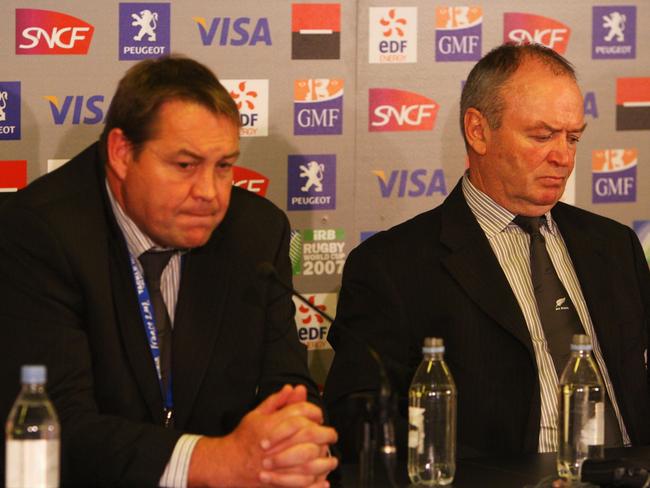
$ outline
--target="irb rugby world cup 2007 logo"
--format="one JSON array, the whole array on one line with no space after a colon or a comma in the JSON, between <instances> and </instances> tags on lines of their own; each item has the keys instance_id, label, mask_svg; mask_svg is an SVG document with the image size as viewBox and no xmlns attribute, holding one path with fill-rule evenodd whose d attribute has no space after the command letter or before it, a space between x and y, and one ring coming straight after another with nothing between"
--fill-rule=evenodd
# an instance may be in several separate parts
<instances>
[{"instance_id":1,"label":"irb rugby world cup 2007 logo","mask_svg":"<svg viewBox=\"0 0 650 488\"><path fill-rule=\"evenodd\" d=\"M341 275L346 257L346 250L345 233L343 229L304 229L302 230L293 230L291 234L290 249L290 256L294 275L312 276L335 275Z\"/></svg>"}]
</instances>

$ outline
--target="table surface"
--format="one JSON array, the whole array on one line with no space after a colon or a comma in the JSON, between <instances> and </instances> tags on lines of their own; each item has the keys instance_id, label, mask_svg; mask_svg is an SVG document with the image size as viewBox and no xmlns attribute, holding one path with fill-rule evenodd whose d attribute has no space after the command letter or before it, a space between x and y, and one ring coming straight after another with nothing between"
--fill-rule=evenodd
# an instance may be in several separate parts
<instances>
[{"instance_id":1,"label":"table surface","mask_svg":"<svg viewBox=\"0 0 650 488\"><path fill-rule=\"evenodd\" d=\"M548 487L553 479L557 478L556 471L556 453L526 455L511 457L491 457L461 460L457 464L456 476L453 483L448 487L459 488L491 487L508 488L519 488ZM628 460L647 464L650 460L650 446L643 447L606 449L606 459L624 458ZM358 465L342 465L343 488L355 488L359 487ZM386 488L390 487L385 476L383 466L376 461L374 481L370 486L378 488ZM396 480L398 487L416 486L409 483L404 462L398 465Z\"/></svg>"}]
</instances>

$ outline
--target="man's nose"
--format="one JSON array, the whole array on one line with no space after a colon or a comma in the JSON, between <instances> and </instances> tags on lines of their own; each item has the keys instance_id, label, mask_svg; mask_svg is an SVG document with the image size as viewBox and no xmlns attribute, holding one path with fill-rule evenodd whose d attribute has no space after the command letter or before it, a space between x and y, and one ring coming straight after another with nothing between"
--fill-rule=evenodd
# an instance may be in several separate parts
<instances>
[{"instance_id":1,"label":"man's nose","mask_svg":"<svg viewBox=\"0 0 650 488\"><path fill-rule=\"evenodd\" d=\"M574 158L574 150L569 142L566 137L557 137L554 143L554 146L549 153L549 160L555 164L562 166L566 166L572 163Z\"/></svg>"},{"instance_id":2,"label":"man's nose","mask_svg":"<svg viewBox=\"0 0 650 488\"><path fill-rule=\"evenodd\" d=\"M214 169L211 165L204 165L197 173L192 189L192 193L194 197L209 201L216 198L218 191L218 186L216 183L216 177Z\"/></svg>"}]
</instances>

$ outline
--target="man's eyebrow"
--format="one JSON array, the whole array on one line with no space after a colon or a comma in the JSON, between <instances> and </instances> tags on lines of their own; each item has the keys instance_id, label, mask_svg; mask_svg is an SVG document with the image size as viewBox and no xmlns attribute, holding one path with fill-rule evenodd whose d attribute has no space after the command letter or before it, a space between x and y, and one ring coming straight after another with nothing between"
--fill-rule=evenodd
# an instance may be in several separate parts
<instances>
[{"instance_id":1,"label":"man's eyebrow","mask_svg":"<svg viewBox=\"0 0 650 488\"><path fill-rule=\"evenodd\" d=\"M584 132L587 126L587 125L586 121L579 129L575 130L572 130L568 132L576 133L580 133Z\"/></svg>"},{"instance_id":2,"label":"man's eyebrow","mask_svg":"<svg viewBox=\"0 0 650 488\"><path fill-rule=\"evenodd\" d=\"M188 149L183 148L179 150L174 153L174 157L182 156L185 157L189 157L196 160L200 160L204 158L200 155Z\"/></svg>"},{"instance_id":3,"label":"man's eyebrow","mask_svg":"<svg viewBox=\"0 0 650 488\"><path fill-rule=\"evenodd\" d=\"M224 156L223 157L222 159L227 159L238 158L240 155L240 151L238 150Z\"/></svg>"},{"instance_id":4,"label":"man's eyebrow","mask_svg":"<svg viewBox=\"0 0 650 488\"><path fill-rule=\"evenodd\" d=\"M553 133L561 132L563 130L551 126L543 121L541 121L531 127L530 130L543 129L547 130ZM567 131L573 133L583 133L587 126L587 123L583 123L582 127L572 130Z\"/></svg>"},{"instance_id":5,"label":"man's eyebrow","mask_svg":"<svg viewBox=\"0 0 650 488\"><path fill-rule=\"evenodd\" d=\"M188 149L183 148L179 150L174 153L174 157L188 157L197 160L203 160L205 157ZM240 154L240 150L238 150L231 153L223 156L222 159L238 158Z\"/></svg>"}]
</instances>

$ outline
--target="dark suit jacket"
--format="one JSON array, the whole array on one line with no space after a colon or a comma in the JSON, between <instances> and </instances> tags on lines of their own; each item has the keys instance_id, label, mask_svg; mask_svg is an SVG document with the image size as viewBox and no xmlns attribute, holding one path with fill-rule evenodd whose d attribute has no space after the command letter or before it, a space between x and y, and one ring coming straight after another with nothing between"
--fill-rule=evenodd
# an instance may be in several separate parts
<instances>
[{"instance_id":1,"label":"dark suit jacket","mask_svg":"<svg viewBox=\"0 0 650 488\"><path fill-rule=\"evenodd\" d=\"M48 368L48 391L60 416L63 443L62 474L64 484L82 486L156 486L177 440L183 432L213 435L227 435L257 402L286 383L306 384L313 402L319 395L308 373L305 348L297 340L293 304L288 294L256 277L255 266L263 260L274 264L285 283L291 280L288 246L289 226L285 215L269 201L235 187L227 216L206 245L188 252L184 257L173 335L172 359L175 430L162 428L162 396L141 321L125 241L110 210L98 148L94 144L59 170L37 180L0 207L0 309L1 387L0 418L5 418L18 391L19 365L27 363L45 363Z\"/></svg>"},{"instance_id":2,"label":"dark suit jacket","mask_svg":"<svg viewBox=\"0 0 650 488\"><path fill-rule=\"evenodd\" d=\"M421 348L425 336L443 337L446 347L446 359L458 387L458 433L459 455L537 452L540 417L540 397L536 360L524 317L482 229L469 209L459 184L441 206L370 238L350 253L344 270L336 320L327 337L336 353L325 387L325 400L333 425L338 428L345 457L354 456L355 432L345 400L353 393L377 390L377 366L345 329L350 328L372 345L383 357L400 401L399 437L403 455L406 436L406 397L410 381L422 357ZM558 202L552 212L568 248L587 303L627 429L634 444L650 443L650 377L643 361L650 328L650 275L639 242L632 230L613 221Z\"/></svg>"}]
</instances>

